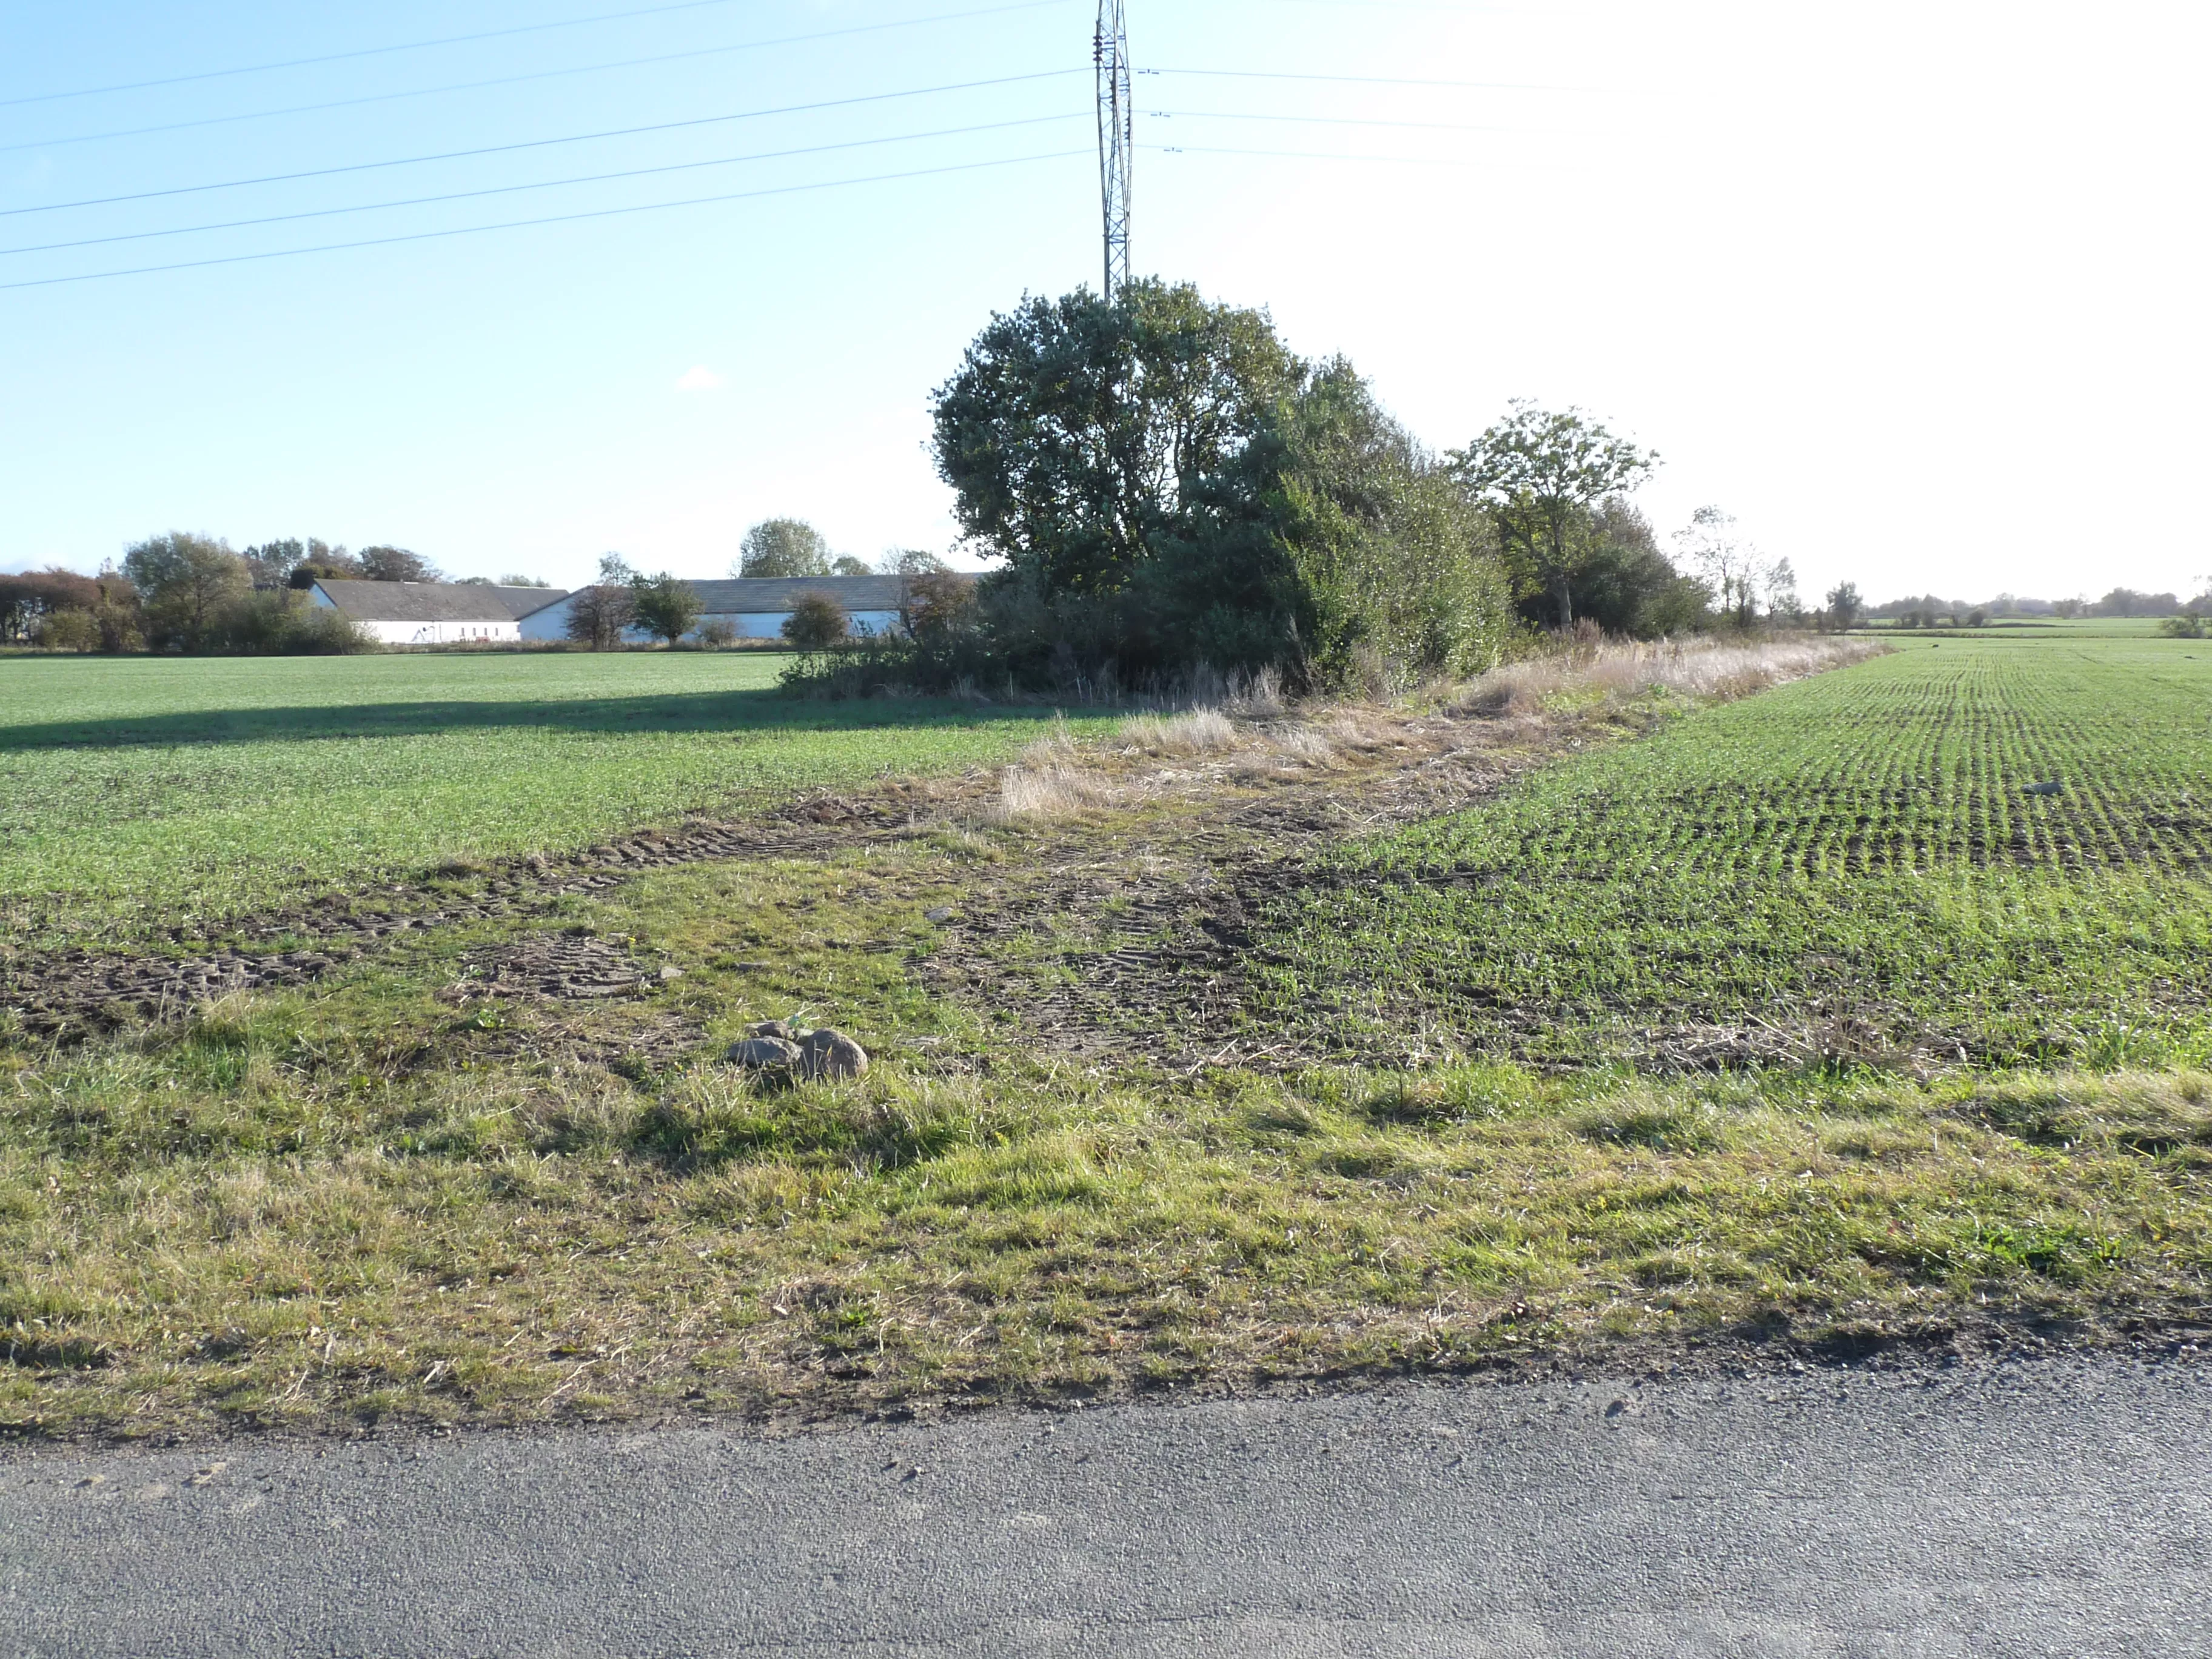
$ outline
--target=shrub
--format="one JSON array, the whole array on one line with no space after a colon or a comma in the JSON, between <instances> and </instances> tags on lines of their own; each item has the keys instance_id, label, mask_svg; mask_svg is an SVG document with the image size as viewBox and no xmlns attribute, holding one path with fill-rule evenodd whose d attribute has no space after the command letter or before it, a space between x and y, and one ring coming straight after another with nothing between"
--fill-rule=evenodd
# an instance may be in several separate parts
<instances>
[{"instance_id":1,"label":"shrub","mask_svg":"<svg viewBox=\"0 0 2212 1659\"><path fill-rule=\"evenodd\" d=\"M89 610L74 609L52 611L42 617L33 627L31 636L33 642L46 650L85 653L100 649L102 641L100 623Z\"/></svg>"},{"instance_id":2,"label":"shrub","mask_svg":"<svg viewBox=\"0 0 2212 1659\"><path fill-rule=\"evenodd\" d=\"M578 591L571 601L565 630L569 640L594 651L617 648L622 644L623 634L635 620L633 592L628 584L604 583Z\"/></svg>"},{"instance_id":3,"label":"shrub","mask_svg":"<svg viewBox=\"0 0 2212 1659\"><path fill-rule=\"evenodd\" d=\"M380 648L375 638L339 611L312 605L300 592L287 588L254 592L233 603L202 631L199 649L255 655L320 655L359 654Z\"/></svg>"},{"instance_id":4,"label":"shrub","mask_svg":"<svg viewBox=\"0 0 2212 1659\"><path fill-rule=\"evenodd\" d=\"M630 606L636 626L672 645L696 626L703 609L697 593L690 585L665 572L652 578L636 577L630 585Z\"/></svg>"},{"instance_id":5,"label":"shrub","mask_svg":"<svg viewBox=\"0 0 2212 1659\"><path fill-rule=\"evenodd\" d=\"M0 640L36 639L41 618L64 611L90 611L104 601L105 583L56 566L45 570L18 574L0 574Z\"/></svg>"},{"instance_id":6,"label":"shrub","mask_svg":"<svg viewBox=\"0 0 2212 1659\"><path fill-rule=\"evenodd\" d=\"M783 637L802 652L816 653L829 649L849 638L849 620L843 606L833 596L820 592L807 592L800 595L780 630Z\"/></svg>"}]
</instances>

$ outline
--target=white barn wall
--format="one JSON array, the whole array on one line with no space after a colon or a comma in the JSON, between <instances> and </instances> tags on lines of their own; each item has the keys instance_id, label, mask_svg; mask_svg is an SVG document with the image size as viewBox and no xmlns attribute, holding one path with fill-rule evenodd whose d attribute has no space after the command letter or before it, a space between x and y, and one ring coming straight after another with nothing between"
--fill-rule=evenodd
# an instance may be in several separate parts
<instances>
[{"instance_id":1,"label":"white barn wall","mask_svg":"<svg viewBox=\"0 0 2212 1659\"><path fill-rule=\"evenodd\" d=\"M356 618L355 626L385 645L441 645L446 644L519 642L524 636L516 621L472 620L442 622L398 621ZM334 609L337 608L319 585L307 589L311 608Z\"/></svg>"},{"instance_id":2,"label":"white barn wall","mask_svg":"<svg viewBox=\"0 0 2212 1659\"><path fill-rule=\"evenodd\" d=\"M782 626L793 612L761 612L702 614L699 626L718 622L728 623L738 638L779 638ZM520 638L536 641L564 641L568 638L568 623L575 594L521 618ZM900 623L896 611L865 611L850 613L849 621L854 631L881 635L896 632ZM625 641L640 644L650 642L655 636L635 628L625 630ZM696 627L685 638L696 639Z\"/></svg>"}]
</instances>

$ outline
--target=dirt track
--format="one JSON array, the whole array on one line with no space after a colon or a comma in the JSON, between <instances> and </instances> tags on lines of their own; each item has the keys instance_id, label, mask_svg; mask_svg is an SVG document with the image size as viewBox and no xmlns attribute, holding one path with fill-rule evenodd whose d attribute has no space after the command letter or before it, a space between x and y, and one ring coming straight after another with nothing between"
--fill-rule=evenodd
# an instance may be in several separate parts
<instances>
[{"instance_id":1,"label":"dirt track","mask_svg":"<svg viewBox=\"0 0 2212 1659\"><path fill-rule=\"evenodd\" d=\"M1373 715L1362 744L1333 745L1325 765L1287 760L1272 751L1267 726L1246 729L1237 749L1177 761L1110 750L1082 757L1125 810L1058 820L1023 817L999 827L1021 839L1024 856L964 905L933 970L945 987L1013 991L994 948L1044 919L1094 933L1104 927L1119 941L1086 962L1085 983L1037 1000L1025 991L1026 1011L1079 1048L1105 1040L1097 1012L1174 1008L1179 1030L1194 1043L1223 1030L1230 1003L1223 973L1252 902L1290 881L1310 853L1334 839L1457 809L1481 799L1567 740L1559 723ZM235 921L216 945L176 954L27 951L0 960L0 1003L33 1035L64 1037L176 1018L227 994L301 985L421 931L544 914L566 897L604 892L645 872L725 860L825 857L987 820L996 811L1000 775L979 771L951 779L893 779L862 793L818 792L742 817L696 819L665 830L637 832L566 857L534 856L487 867L459 869ZM629 969L513 975L546 994L619 994Z\"/></svg>"}]
</instances>

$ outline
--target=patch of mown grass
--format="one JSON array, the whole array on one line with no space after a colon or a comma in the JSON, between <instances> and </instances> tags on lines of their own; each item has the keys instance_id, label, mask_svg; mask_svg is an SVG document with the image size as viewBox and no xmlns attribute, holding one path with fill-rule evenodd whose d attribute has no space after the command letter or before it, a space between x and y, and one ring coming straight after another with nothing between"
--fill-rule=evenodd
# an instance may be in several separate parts
<instances>
[{"instance_id":1,"label":"patch of mown grass","mask_svg":"<svg viewBox=\"0 0 2212 1659\"><path fill-rule=\"evenodd\" d=\"M810 1410L928 1397L1040 1397L1439 1364L1618 1340L1912 1335L1962 1318L2201 1318L2212 1258L2212 1096L2198 1073L1909 1079L1792 1073L1666 1080L1479 1061L1409 1073L1326 1066L1288 1076L1081 1066L1027 1048L1019 1031L923 994L914 969L938 935L921 916L974 875L971 854L921 840L822 864L731 865L659 873L538 925L588 926L684 967L684 977L630 1003L572 1007L511 1002L487 1029L450 1000L459 963L497 931L415 941L318 989L232 1000L183 1028L15 1055L0 1086L1 1420L22 1431L132 1433L254 1423L514 1422L706 1407ZM772 1087L718 1064L720 1048L750 1019L799 1012L855 1030L878 1062L855 1084Z\"/></svg>"},{"instance_id":2,"label":"patch of mown grass","mask_svg":"<svg viewBox=\"0 0 2212 1659\"><path fill-rule=\"evenodd\" d=\"M2161 641L1948 639L1675 720L1650 738L1538 772L1495 803L1345 848L1326 879L1277 902L1249 969L1257 1023L1307 1028L1326 1023L1385 1038L1414 1019L1443 1029L1462 1049L1574 1064L1745 1065L1782 1060L2124 1068L2204 1063L2212 1042L2212 665Z\"/></svg>"}]
</instances>

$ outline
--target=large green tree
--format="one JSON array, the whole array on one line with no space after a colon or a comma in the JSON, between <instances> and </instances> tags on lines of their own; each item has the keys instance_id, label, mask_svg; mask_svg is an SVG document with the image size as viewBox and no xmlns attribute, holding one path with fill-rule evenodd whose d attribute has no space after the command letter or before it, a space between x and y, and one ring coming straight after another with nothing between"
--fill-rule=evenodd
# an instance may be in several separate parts
<instances>
[{"instance_id":1,"label":"large green tree","mask_svg":"<svg viewBox=\"0 0 2212 1659\"><path fill-rule=\"evenodd\" d=\"M637 576L630 581L630 609L635 625L672 646L697 625L704 606L692 586L665 571L653 577Z\"/></svg>"},{"instance_id":2,"label":"large green tree","mask_svg":"<svg viewBox=\"0 0 2212 1659\"><path fill-rule=\"evenodd\" d=\"M428 560L407 549L381 545L363 548L356 557L362 578L374 581L422 583L441 581L443 574Z\"/></svg>"},{"instance_id":3,"label":"large green tree","mask_svg":"<svg viewBox=\"0 0 2212 1659\"><path fill-rule=\"evenodd\" d=\"M938 471L956 492L956 517L967 540L1032 580L1042 593L1109 594L1127 589L1164 547L1203 540L1240 494L1234 474L1280 401L1297 387L1301 368L1261 313L1207 303L1193 286L1132 282L1110 303L1085 289L1056 301L1035 296L991 320L933 401Z\"/></svg>"},{"instance_id":4,"label":"large green tree","mask_svg":"<svg viewBox=\"0 0 2212 1659\"><path fill-rule=\"evenodd\" d=\"M1468 489L1492 511L1506 556L1525 591L1543 592L1551 599L1559 627L1571 627L1575 619L1573 592L1575 580L1599 550L1589 532L1593 510L1605 498L1634 489L1658 465L1658 456L1613 434L1578 410L1545 410L1526 398L1511 402L1507 416L1451 458Z\"/></svg>"},{"instance_id":5,"label":"large green tree","mask_svg":"<svg viewBox=\"0 0 2212 1659\"><path fill-rule=\"evenodd\" d=\"M775 518L754 525L743 537L740 556L733 574L742 578L801 578L830 575L832 557L827 539L811 524L799 519Z\"/></svg>"},{"instance_id":6,"label":"large green tree","mask_svg":"<svg viewBox=\"0 0 2212 1659\"><path fill-rule=\"evenodd\" d=\"M251 590L250 572L245 560L222 540L173 531L128 548L122 568L143 599L147 633L155 644L204 649L217 641L231 611Z\"/></svg>"},{"instance_id":7,"label":"large green tree","mask_svg":"<svg viewBox=\"0 0 2212 1659\"><path fill-rule=\"evenodd\" d=\"M968 544L1007 563L978 593L977 620L1003 659L1107 665L1140 674L1273 665L1339 679L1383 661L1408 672L1470 664L1495 644L1505 599L1487 526L1449 473L1383 414L1348 364L1307 364L1287 349L1264 313L1207 302L1193 287L1133 282L1109 302L1084 290L1055 301L1034 297L991 320L933 404L937 459Z\"/></svg>"}]
</instances>

